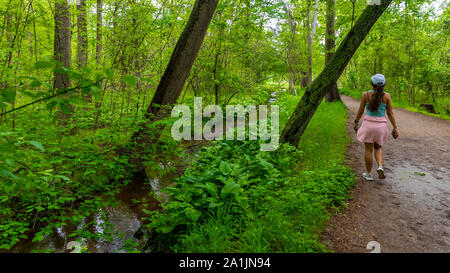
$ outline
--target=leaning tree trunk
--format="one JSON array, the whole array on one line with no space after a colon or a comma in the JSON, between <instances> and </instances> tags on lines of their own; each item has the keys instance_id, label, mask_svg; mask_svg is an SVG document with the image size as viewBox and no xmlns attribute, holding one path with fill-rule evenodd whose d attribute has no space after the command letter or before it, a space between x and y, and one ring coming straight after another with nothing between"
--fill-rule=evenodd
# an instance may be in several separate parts
<instances>
[{"instance_id":1,"label":"leaning tree trunk","mask_svg":"<svg viewBox=\"0 0 450 273\"><path fill-rule=\"evenodd\" d=\"M132 136L132 142L136 142L140 146L145 145L158 139L162 128L158 130L151 130L146 126L154 121L160 120L165 117L170 113L170 109L159 107L162 106L173 106L180 95L203 41L219 0L196 0L188 21L177 43L162 77L159 83L154 96L150 104L147 109L145 116L146 122L140 125L139 130ZM138 168L141 168L139 162L136 162ZM138 147L141 151L143 147Z\"/></svg>"},{"instance_id":2,"label":"leaning tree trunk","mask_svg":"<svg viewBox=\"0 0 450 273\"><path fill-rule=\"evenodd\" d=\"M325 58L325 64L326 66L334 55L335 45L335 0L327 0L326 19L326 32L325 49L326 53ZM329 90L327 90L326 97L326 102L333 102L341 100L338 89L337 82L331 86Z\"/></svg>"},{"instance_id":3,"label":"leaning tree trunk","mask_svg":"<svg viewBox=\"0 0 450 273\"><path fill-rule=\"evenodd\" d=\"M54 15L55 25L54 48L54 59L58 62L58 66L62 66L67 68L71 68L71 25L69 7L66 0L55 0L55 8ZM69 88L71 85L71 83L67 73L54 72L54 76L53 89L58 90ZM67 120L71 115L59 111L58 116L60 120L60 125L65 125ZM73 112L73 105L69 105L69 109Z\"/></svg>"},{"instance_id":4,"label":"leaning tree trunk","mask_svg":"<svg viewBox=\"0 0 450 273\"><path fill-rule=\"evenodd\" d=\"M202 43L207 30L214 13L219 0L196 0L192 11L186 26L177 43L164 73L160 81L153 98L147 109L146 118L153 120L161 119L167 115L167 111L162 111L158 105L168 105L175 104L183 88Z\"/></svg>"},{"instance_id":5,"label":"leaning tree trunk","mask_svg":"<svg viewBox=\"0 0 450 273\"><path fill-rule=\"evenodd\" d=\"M289 143L292 145L297 146L302 135L308 124L329 88L336 82L357 49L378 19L393 0L381 0L381 5L369 5L364 11L357 21L355 25L349 32L338 48L335 54L328 64L320 74L306 90L304 95L288 121L281 135L280 141L283 143Z\"/></svg>"}]
</instances>

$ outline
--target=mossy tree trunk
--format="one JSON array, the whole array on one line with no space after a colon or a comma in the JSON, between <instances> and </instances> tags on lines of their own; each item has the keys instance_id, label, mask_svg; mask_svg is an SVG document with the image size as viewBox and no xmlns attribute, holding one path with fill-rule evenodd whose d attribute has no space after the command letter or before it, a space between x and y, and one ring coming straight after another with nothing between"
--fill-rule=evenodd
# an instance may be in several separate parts
<instances>
[{"instance_id":1,"label":"mossy tree trunk","mask_svg":"<svg viewBox=\"0 0 450 273\"><path fill-rule=\"evenodd\" d=\"M158 139L162 128L156 132L149 129L148 125L155 121L160 120L168 115L173 105L177 102L203 41L219 0L196 0L187 23L177 43L162 77L158 85L154 96L145 114L145 123L141 124L138 130L132 137L132 141L139 145L138 150L143 150L147 144L152 143ZM139 162L136 162L139 169ZM159 107L161 106L169 106L167 107Z\"/></svg>"},{"instance_id":2,"label":"mossy tree trunk","mask_svg":"<svg viewBox=\"0 0 450 273\"><path fill-rule=\"evenodd\" d=\"M336 37L335 32L335 0L327 0L326 5L327 3L326 12L326 32L325 49L326 53L325 58L325 65L327 65L333 56L335 48L335 41ZM341 100L338 89L337 83L334 83L326 93L326 102L332 102L339 101Z\"/></svg>"},{"instance_id":3,"label":"mossy tree trunk","mask_svg":"<svg viewBox=\"0 0 450 273\"><path fill-rule=\"evenodd\" d=\"M159 119L165 116L167 111L163 111L156 105L170 105L175 104L183 88L192 66L195 60L202 43L219 0L196 0L188 21L177 43L164 73L160 81L153 98L147 109L146 117L149 119Z\"/></svg>"},{"instance_id":4,"label":"mossy tree trunk","mask_svg":"<svg viewBox=\"0 0 450 273\"><path fill-rule=\"evenodd\" d=\"M348 63L372 27L390 4L393 0L381 0L381 5L370 5L366 8L340 45L335 54L328 64L320 74L307 88L304 95L291 116L283 130L280 140L283 143L288 143L297 146L302 135L308 124L330 87L335 84Z\"/></svg>"}]
</instances>

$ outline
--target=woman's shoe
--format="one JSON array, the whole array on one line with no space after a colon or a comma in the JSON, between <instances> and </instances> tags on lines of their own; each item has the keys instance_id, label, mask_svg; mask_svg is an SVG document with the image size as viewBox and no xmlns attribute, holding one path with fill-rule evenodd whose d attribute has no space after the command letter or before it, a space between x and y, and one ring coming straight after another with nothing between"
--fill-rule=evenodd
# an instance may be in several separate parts
<instances>
[{"instance_id":1,"label":"woman's shoe","mask_svg":"<svg viewBox=\"0 0 450 273\"><path fill-rule=\"evenodd\" d=\"M377 170L378 175L380 179L385 179L386 177L384 171L385 170L381 167L380 166Z\"/></svg>"},{"instance_id":2,"label":"woman's shoe","mask_svg":"<svg viewBox=\"0 0 450 273\"><path fill-rule=\"evenodd\" d=\"M373 181L373 178L371 174L367 173L364 173L362 174L363 178L364 178L368 181Z\"/></svg>"}]
</instances>

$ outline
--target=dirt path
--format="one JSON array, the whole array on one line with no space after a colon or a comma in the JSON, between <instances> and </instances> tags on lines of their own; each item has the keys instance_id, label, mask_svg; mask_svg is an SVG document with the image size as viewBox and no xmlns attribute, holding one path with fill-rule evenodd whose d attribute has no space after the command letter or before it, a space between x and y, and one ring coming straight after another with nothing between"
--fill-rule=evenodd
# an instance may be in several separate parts
<instances>
[{"instance_id":1,"label":"dirt path","mask_svg":"<svg viewBox=\"0 0 450 273\"><path fill-rule=\"evenodd\" d=\"M348 163L359 177L353 192L353 200L349 200L349 206L342 214L333 216L323 236L323 241L331 249L337 252L370 252L366 248L369 241L376 241L380 244L381 252L450 252L450 122L436 118L400 109L394 109L395 116L399 127L400 137L395 141L391 136L383 148L384 156L384 167L386 171L387 178L383 180L378 179L375 171L375 180L371 182L363 181L360 175L364 170L363 145L357 141L352 126L360 102L350 97L341 96L349 111L349 118L347 124L348 133L352 140L347 153ZM389 124L390 132L393 127Z\"/></svg>"}]
</instances>

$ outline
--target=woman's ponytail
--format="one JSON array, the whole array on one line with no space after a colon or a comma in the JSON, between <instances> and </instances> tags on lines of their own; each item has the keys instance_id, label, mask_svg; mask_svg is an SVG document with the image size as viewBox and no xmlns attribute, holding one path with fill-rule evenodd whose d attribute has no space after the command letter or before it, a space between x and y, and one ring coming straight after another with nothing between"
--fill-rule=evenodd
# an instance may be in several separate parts
<instances>
[{"instance_id":1,"label":"woman's ponytail","mask_svg":"<svg viewBox=\"0 0 450 273\"><path fill-rule=\"evenodd\" d=\"M373 85L374 89L374 94L371 99L368 106L368 109L373 112L378 110L379 107L382 101L384 94L384 85Z\"/></svg>"}]
</instances>

